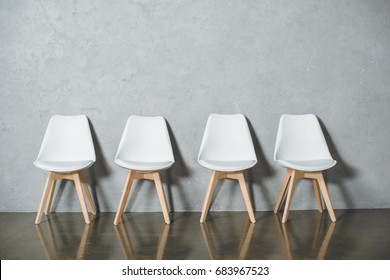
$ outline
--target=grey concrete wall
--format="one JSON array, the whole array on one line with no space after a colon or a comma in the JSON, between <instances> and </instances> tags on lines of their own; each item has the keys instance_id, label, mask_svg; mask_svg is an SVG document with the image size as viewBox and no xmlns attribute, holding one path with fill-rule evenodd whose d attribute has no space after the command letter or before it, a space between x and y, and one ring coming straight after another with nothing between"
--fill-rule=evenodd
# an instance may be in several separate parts
<instances>
[{"instance_id":1,"label":"grey concrete wall","mask_svg":"<svg viewBox=\"0 0 390 280\"><path fill-rule=\"evenodd\" d=\"M163 177L171 208L175 211L200 211L210 172L199 165L196 159L207 118L210 113L244 113L250 123L260 163L246 174L256 210L272 210L285 172L273 162L273 151L279 117L284 113L314 113L320 118L333 155L338 161L337 166L325 173L334 208L390 208L390 128L390 1L369 0L293 1L190 1L186 0L174 1L10 1L0 0L0 211L37 211L47 173L31 165L37 155L49 118L54 114L86 114L91 122L98 162L86 173L101 211L116 211L127 171L119 168L113 161L126 120L132 113L146 116L163 115L169 124L177 163ZM134 185L127 211L161 211L153 185L146 182ZM235 182L225 181L218 188L212 210L246 210L241 195ZM55 211L81 211L72 183L63 183L54 200ZM317 208L310 182L303 181L298 184L291 209L312 209Z\"/></svg>"}]
</instances>

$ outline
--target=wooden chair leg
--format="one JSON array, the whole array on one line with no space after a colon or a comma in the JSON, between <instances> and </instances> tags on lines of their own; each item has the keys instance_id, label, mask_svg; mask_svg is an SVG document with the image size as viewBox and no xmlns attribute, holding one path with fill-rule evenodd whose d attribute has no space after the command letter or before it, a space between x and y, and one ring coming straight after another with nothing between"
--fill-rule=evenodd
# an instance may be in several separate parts
<instances>
[{"instance_id":1,"label":"wooden chair leg","mask_svg":"<svg viewBox=\"0 0 390 280\"><path fill-rule=\"evenodd\" d=\"M88 202L91 209L92 214L95 215L96 215L96 209L95 204L93 200L92 196L89 190L88 185L86 182L85 178L81 170L79 173L80 179L81 177L81 182L84 194L87 199L87 203Z\"/></svg>"},{"instance_id":2,"label":"wooden chair leg","mask_svg":"<svg viewBox=\"0 0 390 280\"><path fill-rule=\"evenodd\" d=\"M318 181L315 179L311 180L313 181L314 190L318 206L319 212L323 213L323 208L322 201L319 190Z\"/></svg>"},{"instance_id":3,"label":"wooden chair leg","mask_svg":"<svg viewBox=\"0 0 390 280\"><path fill-rule=\"evenodd\" d=\"M200 223L204 223L206 219L207 215L210 205L212 197L213 194L215 189L217 178L217 171L213 170L211 175L207 192L205 196L205 197L202 208L202 212L200 220Z\"/></svg>"},{"instance_id":4,"label":"wooden chair leg","mask_svg":"<svg viewBox=\"0 0 390 280\"><path fill-rule=\"evenodd\" d=\"M238 179L241 190L248 213L250 220L252 223L256 223L256 221L252 205L250 199L246 184L243 172L241 172L238 174Z\"/></svg>"},{"instance_id":5,"label":"wooden chair leg","mask_svg":"<svg viewBox=\"0 0 390 280\"><path fill-rule=\"evenodd\" d=\"M131 187L135 175L135 171L129 170L124 187L120 201L116 215L114 221L114 225L118 225L119 221L120 220L124 210L125 206L127 202Z\"/></svg>"},{"instance_id":6,"label":"wooden chair leg","mask_svg":"<svg viewBox=\"0 0 390 280\"><path fill-rule=\"evenodd\" d=\"M294 170L293 169L290 181L290 186L288 192L285 206L282 221L282 223L286 223L288 219L289 211L291 203L296 182L297 172L298 171Z\"/></svg>"},{"instance_id":7,"label":"wooden chair leg","mask_svg":"<svg viewBox=\"0 0 390 280\"><path fill-rule=\"evenodd\" d=\"M90 207L91 211L93 215L96 215L97 212L96 209L92 196L90 192L87 184L86 183L82 183L82 186L84 194Z\"/></svg>"},{"instance_id":8,"label":"wooden chair leg","mask_svg":"<svg viewBox=\"0 0 390 280\"><path fill-rule=\"evenodd\" d=\"M76 190L80 203L81 208L83 213L84 219L86 224L90 224L90 221L88 212L86 204L83 193L83 189L81 180L80 175L79 173L74 173L73 176L76 188Z\"/></svg>"},{"instance_id":9,"label":"wooden chair leg","mask_svg":"<svg viewBox=\"0 0 390 280\"><path fill-rule=\"evenodd\" d=\"M166 224L170 224L169 211L166 200L164 190L162 185L160 173L158 172L154 172L153 175L154 181L155 183L158 196L161 206L164 218Z\"/></svg>"},{"instance_id":10,"label":"wooden chair leg","mask_svg":"<svg viewBox=\"0 0 390 280\"><path fill-rule=\"evenodd\" d=\"M332 222L336 222L336 217L334 213L332 205L330 199L325 182L322 172L321 171L318 175L318 182L322 195L324 199L325 204L328 210L328 212L332 221Z\"/></svg>"},{"instance_id":11,"label":"wooden chair leg","mask_svg":"<svg viewBox=\"0 0 390 280\"><path fill-rule=\"evenodd\" d=\"M48 194L48 199L45 207L44 214L47 215L50 213L51 209L52 202L55 190L56 185L56 181L58 180L53 179L52 185L50 189L49 196Z\"/></svg>"},{"instance_id":12,"label":"wooden chair leg","mask_svg":"<svg viewBox=\"0 0 390 280\"><path fill-rule=\"evenodd\" d=\"M39 208L37 214L35 222L35 224L39 224L41 221L44 209L47 205L47 204L49 197L50 191L53 187L54 181L54 174L51 172L49 172L46 182L43 194L41 200Z\"/></svg>"},{"instance_id":13,"label":"wooden chair leg","mask_svg":"<svg viewBox=\"0 0 390 280\"><path fill-rule=\"evenodd\" d=\"M274 209L274 213L278 213L279 210L287 189L289 181L290 180L292 171L289 168L286 172L282 185L277 202Z\"/></svg>"}]
</instances>

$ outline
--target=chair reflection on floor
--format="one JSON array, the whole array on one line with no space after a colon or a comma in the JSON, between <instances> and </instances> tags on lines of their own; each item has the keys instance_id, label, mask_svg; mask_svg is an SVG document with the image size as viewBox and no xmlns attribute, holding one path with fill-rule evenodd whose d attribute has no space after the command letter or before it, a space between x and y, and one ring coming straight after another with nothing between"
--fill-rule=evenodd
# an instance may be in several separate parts
<instances>
[{"instance_id":1,"label":"chair reflection on floor","mask_svg":"<svg viewBox=\"0 0 390 280\"><path fill-rule=\"evenodd\" d=\"M126 259L131 260L144 259L144 256L137 255L134 251L130 236L132 236L128 232L125 221L119 224L115 228L115 230L121 246L124 252ZM156 260L163 260L165 250L169 232L170 226L164 222L162 224L157 245L157 251L155 257Z\"/></svg>"},{"instance_id":2,"label":"chair reflection on floor","mask_svg":"<svg viewBox=\"0 0 390 280\"><path fill-rule=\"evenodd\" d=\"M225 256L220 254L216 248L212 233L210 230L210 223L202 223L200 224L202 232L207 248L210 259L214 260L221 259L232 259L245 260L247 256L248 251L253 235L255 224L248 219L247 219L240 238L238 247L237 251L235 255L231 255ZM230 236L230 233L226 234Z\"/></svg>"},{"instance_id":3,"label":"chair reflection on floor","mask_svg":"<svg viewBox=\"0 0 390 280\"><path fill-rule=\"evenodd\" d=\"M68 241L64 240L64 236L62 233L57 235L53 228L52 222L52 218L47 218L47 235L42 227L45 227L41 224L35 226L36 231L39 238L47 256L48 260L56 260L65 259L61 255L63 248L59 248L59 243L56 237L56 235L61 237L61 243L65 243ZM85 224L84 228L77 250L75 257L73 259L79 260L84 259L84 257L89 238L93 227L92 223L95 218L91 219L91 224ZM66 246L66 250L73 248L69 244L65 244ZM57 220L53 223L59 225ZM69 259L68 256L66 259Z\"/></svg>"},{"instance_id":4,"label":"chair reflection on floor","mask_svg":"<svg viewBox=\"0 0 390 280\"><path fill-rule=\"evenodd\" d=\"M310 249L313 254L313 259L324 260L328 250L329 244L333 234L336 223L331 223L326 231L325 235L320 233L325 232L324 223L326 223L323 212L319 213L316 221L316 225L314 233L312 240ZM299 243L300 239L295 237L292 233L292 229L295 225L282 223L282 219L276 213L274 216L278 234L283 245L284 253L286 258L290 260L297 259L296 254L293 247L295 243ZM300 247L299 249L304 246L294 246L296 247ZM320 239L320 236L323 236L323 239ZM290 236L293 235L293 237Z\"/></svg>"}]
</instances>

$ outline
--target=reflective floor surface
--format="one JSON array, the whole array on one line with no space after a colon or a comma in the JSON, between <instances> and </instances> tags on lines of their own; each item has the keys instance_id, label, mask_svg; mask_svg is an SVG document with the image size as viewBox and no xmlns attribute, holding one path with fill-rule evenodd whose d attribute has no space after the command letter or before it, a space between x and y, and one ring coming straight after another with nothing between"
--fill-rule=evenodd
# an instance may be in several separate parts
<instances>
[{"instance_id":1,"label":"reflective floor surface","mask_svg":"<svg viewBox=\"0 0 390 280\"><path fill-rule=\"evenodd\" d=\"M34 225L35 213L0 213L0 256L1 260L62 259L120 260L127 259L166 259L193 260L216 259L271 259L275 260L296 259L371 260L390 259L390 209L381 210L336 210L338 221L332 224L326 211L322 214L317 211L291 211L287 224L281 224L281 214L277 215L272 212L256 212L257 224L251 224L246 212L213 212L209 214L207 223L199 224L200 213L171 213L172 223L168 225L164 224L162 213L125 213L121 223L117 226L113 225L115 213L99 213L90 225L85 224L81 213L53 213L46 217L38 227Z\"/></svg>"}]
</instances>

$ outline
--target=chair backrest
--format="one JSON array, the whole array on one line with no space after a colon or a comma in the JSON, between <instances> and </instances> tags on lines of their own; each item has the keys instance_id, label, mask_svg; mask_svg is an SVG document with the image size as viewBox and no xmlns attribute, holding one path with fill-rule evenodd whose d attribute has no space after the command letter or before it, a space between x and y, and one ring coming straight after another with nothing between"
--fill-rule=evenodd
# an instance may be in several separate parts
<instances>
[{"instance_id":1,"label":"chair backrest","mask_svg":"<svg viewBox=\"0 0 390 280\"><path fill-rule=\"evenodd\" d=\"M144 162L165 161L170 161L174 162L174 157L166 122L164 118L160 116L152 117L147 117L131 115L128 119L121 139L115 159Z\"/></svg>"},{"instance_id":2,"label":"chair backrest","mask_svg":"<svg viewBox=\"0 0 390 280\"><path fill-rule=\"evenodd\" d=\"M229 161L242 160L255 160L257 163L257 159L250 132L246 118L241 114L224 115L218 114L211 114L208 119L202 141L198 157L198 160L206 159L211 160Z\"/></svg>"},{"instance_id":3,"label":"chair backrest","mask_svg":"<svg viewBox=\"0 0 390 280\"><path fill-rule=\"evenodd\" d=\"M316 116L312 114L298 115L291 115L285 114L281 116L278 129L274 154L274 159L277 160L281 159L288 160L309 160L332 159L324 136L318 120Z\"/></svg>"},{"instance_id":4,"label":"chair backrest","mask_svg":"<svg viewBox=\"0 0 390 280\"><path fill-rule=\"evenodd\" d=\"M96 158L92 137L87 117L85 115L67 116L53 115L50 120L45 134L42 143L40 151L36 160L55 161L67 161L90 160L95 162Z\"/></svg>"}]
</instances>

